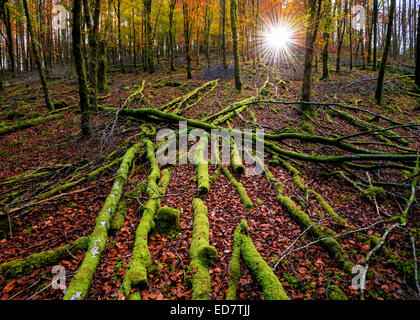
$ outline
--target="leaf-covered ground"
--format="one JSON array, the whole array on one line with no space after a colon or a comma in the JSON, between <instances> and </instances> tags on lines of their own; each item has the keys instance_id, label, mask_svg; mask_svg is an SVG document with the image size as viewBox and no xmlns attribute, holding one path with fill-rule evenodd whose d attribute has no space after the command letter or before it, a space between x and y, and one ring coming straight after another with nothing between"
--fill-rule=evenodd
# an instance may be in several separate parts
<instances>
[{"instance_id":1,"label":"leaf-covered ground","mask_svg":"<svg viewBox=\"0 0 420 320\"><path fill-rule=\"evenodd\" d=\"M315 239L304 232L276 200L277 190L262 176L234 175L242 183L254 205L253 209L246 210L237 191L223 173L210 187L209 193L201 198L207 207L210 226L210 242L218 251L218 257L209 268L213 290L210 294L213 299L224 299L229 281L229 264L233 250L233 232L243 218L248 221L251 237L259 253L270 266L274 266L283 252L298 237L292 249L301 248ZM137 123L105 113L92 116L93 136L86 140L80 138L79 115L75 106L64 110L62 118L0 136L0 182L29 170L73 163L82 172L99 161L127 138L139 132ZM114 168L91 180L84 181L65 191L64 195L35 203L28 207L21 207L9 214L8 238L0 241L0 264L69 243L82 236L88 236L93 229L96 218L110 190L116 169ZM159 234L149 236L149 248L154 264L149 274L148 285L141 292L142 299L190 299L189 251L193 225L192 199L198 195L194 164L172 166L171 182L161 205L181 209L181 231L178 238L171 239ZM293 163L307 186L321 194L341 217L345 218L354 230L377 224L373 227L338 238L353 264L363 264L366 255L372 248L368 240L372 234L383 235L387 225L377 222L400 214L406 204L389 196L385 199L369 199L334 175L327 175L323 168L311 163ZM387 74L383 107L376 106L372 101L377 77L372 71L355 69L338 74L331 72L329 81L320 81L317 72L314 77L314 101L342 103L363 108L405 123L419 122L418 101L407 93L410 79L393 69ZM352 288L351 277L339 268L337 262L317 243L304 249L291 252L274 271L291 299L329 299L329 287L337 284L350 299L359 299L360 292ZM180 64L175 72L168 73L165 65L152 75L139 71L128 73L110 72L110 90L100 94L99 105L118 106L145 82L144 97L131 103L129 108L148 107L157 108L219 76L217 67L198 66L194 70L192 80L186 80L184 67ZM255 95L269 75L269 82L265 90L259 93L259 99L299 100L302 74L285 66L271 67L261 63L255 68L249 63L244 63L243 68L244 91L240 93L234 91L233 79L228 76L221 79L218 86L199 103L181 115L198 120L217 112L232 103ZM349 122L328 112L328 108L319 108L317 119L304 125L295 105L261 103L242 113L245 122L235 115L230 124L234 128L256 127L264 129L266 133L276 133L279 129L313 133L321 136L350 135L359 130ZM414 299L417 291L414 281L412 244L407 233L396 229L389 237L385 246L406 266L403 271L390 264L382 251L376 253L371 262L367 280L366 295L367 299ZM140 218L136 210L148 199L144 194L136 201L128 201L126 218L123 227L116 233L110 235L88 295L88 299L122 299L119 293L134 244L135 232ZM0 97L0 120L2 126L41 116L45 111L40 83L33 76L21 75L12 80ZM51 266L11 279L0 278L0 299L61 299L64 293L51 287ZM296 186L290 174L282 167L269 164L270 155L266 154L265 162L275 178L284 184L284 194L294 200L313 220L339 234L349 231L330 219L323 219L322 209L312 195L307 196ZM23 185L0 185L0 204L4 204L12 191L28 200L36 188L63 184L68 168L62 168L44 180L30 179ZM69 106L76 105L78 98L76 78L69 70L64 71L49 81L54 100L65 100ZM242 266L243 275L239 283L237 299L263 299L261 291L246 268ZM289 140L281 146L290 150L332 155L336 152L331 147ZM150 167L145 158L139 158L124 190L128 192L147 177ZM67 284L83 259L84 252L80 251L57 263L66 267ZM404 181L400 171L382 168L377 175L387 175L387 181ZM408 216L409 226L418 229L418 207L414 204ZM417 129L407 148L419 150L419 133ZM394 128L400 136L413 136L413 130ZM364 142L379 142L372 136L363 136ZM366 115L349 110L352 115L369 120ZM213 173L217 167L209 165L209 174ZM380 118L374 124L387 126ZM396 151L388 146L383 146L383 150Z\"/></svg>"}]
</instances>

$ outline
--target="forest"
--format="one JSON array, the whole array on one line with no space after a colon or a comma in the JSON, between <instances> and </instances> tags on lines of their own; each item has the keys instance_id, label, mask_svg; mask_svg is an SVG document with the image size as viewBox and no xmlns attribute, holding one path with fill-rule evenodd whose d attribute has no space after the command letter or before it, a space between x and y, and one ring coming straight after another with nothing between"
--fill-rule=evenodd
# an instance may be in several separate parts
<instances>
[{"instance_id":1,"label":"forest","mask_svg":"<svg viewBox=\"0 0 420 320\"><path fill-rule=\"evenodd\" d=\"M413 0L0 0L0 300L416 300L420 299L419 268L420 228L418 194L420 183L420 4Z\"/></svg>"}]
</instances>

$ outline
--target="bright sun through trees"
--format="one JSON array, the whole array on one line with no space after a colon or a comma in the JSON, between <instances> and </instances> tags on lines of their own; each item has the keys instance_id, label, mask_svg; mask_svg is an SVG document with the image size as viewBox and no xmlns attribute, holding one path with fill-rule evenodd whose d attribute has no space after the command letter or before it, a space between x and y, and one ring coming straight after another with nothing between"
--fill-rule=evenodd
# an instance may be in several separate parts
<instances>
[{"instance_id":1,"label":"bright sun through trees","mask_svg":"<svg viewBox=\"0 0 420 320\"><path fill-rule=\"evenodd\" d=\"M278 26L270 29L266 34L267 42L269 46L276 50L285 49L289 44L291 40L292 34L290 30L285 26Z\"/></svg>"}]
</instances>

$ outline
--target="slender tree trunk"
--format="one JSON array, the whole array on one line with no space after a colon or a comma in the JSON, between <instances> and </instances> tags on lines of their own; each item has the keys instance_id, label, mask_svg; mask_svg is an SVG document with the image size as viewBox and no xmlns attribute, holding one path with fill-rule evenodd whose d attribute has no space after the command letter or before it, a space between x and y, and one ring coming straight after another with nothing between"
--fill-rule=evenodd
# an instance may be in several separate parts
<instances>
[{"instance_id":1,"label":"slender tree trunk","mask_svg":"<svg viewBox=\"0 0 420 320\"><path fill-rule=\"evenodd\" d=\"M221 42L221 46L222 62L223 68L227 68L226 49L225 31L226 19L226 0L220 0L221 10L222 19L221 20L222 26Z\"/></svg>"},{"instance_id":2,"label":"slender tree trunk","mask_svg":"<svg viewBox=\"0 0 420 320\"><path fill-rule=\"evenodd\" d=\"M350 10L349 27L349 42L350 60L350 70L354 69L353 68L353 44L352 37L353 39L352 20L352 8L353 2L354 1L350 0Z\"/></svg>"},{"instance_id":3,"label":"slender tree trunk","mask_svg":"<svg viewBox=\"0 0 420 320\"><path fill-rule=\"evenodd\" d=\"M121 29L121 0L118 0L117 3L117 21L118 27L117 25L118 33L118 42L119 56L119 60L122 72L125 73L125 70L123 62L123 52L122 48Z\"/></svg>"},{"instance_id":4,"label":"slender tree trunk","mask_svg":"<svg viewBox=\"0 0 420 320\"><path fill-rule=\"evenodd\" d=\"M341 20L338 30L338 44L337 48L336 67L336 72L340 72L341 68L341 54L344 37L346 29L346 23L348 8L348 4L347 0L345 0L344 11L344 15L342 19ZM339 11L339 15L341 15L341 1L338 5Z\"/></svg>"},{"instance_id":5,"label":"slender tree trunk","mask_svg":"<svg viewBox=\"0 0 420 320\"><path fill-rule=\"evenodd\" d=\"M393 27L394 16L396 0L391 0L390 9L389 7L388 24L385 46L383 52L377 83L376 87L375 96L376 103L379 105L381 104L382 92L386 65L390 46Z\"/></svg>"},{"instance_id":6,"label":"slender tree trunk","mask_svg":"<svg viewBox=\"0 0 420 320\"><path fill-rule=\"evenodd\" d=\"M322 75L321 79L328 79L329 75L329 69L328 65L329 55L329 43L332 21L332 4L331 0L327 0L325 4L325 19L324 21L325 23L323 35L323 44L322 55L322 64L323 68Z\"/></svg>"},{"instance_id":7,"label":"slender tree trunk","mask_svg":"<svg viewBox=\"0 0 420 320\"><path fill-rule=\"evenodd\" d=\"M155 71L154 55L153 44L153 38L151 22L152 0L145 0L143 1L145 9L145 10L146 42L146 52L147 71L150 73L154 73Z\"/></svg>"},{"instance_id":8,"label":"slender tree trunk","mask_svg":"<svg viewBox=\"0 0 420 320\"><path fill-rule=\"evenodd\" d=\"M49 90L44 71L40 57L37 45L37 39L35 33L31 16L29 9L27 0L23 0L23 4L26 18L27 22L28 30L30 34L33 54L39 73L44 94L47 110L54 110L54 105L52 102Z\"/></svg>"},{"instance_id":9,"label":"slender tree trunk","mask_svg":"<svg viewBox=\"0 0 420 320\"><path fill-rule=\"evenodd\" d=\"M15 72L15 64L16 66L15 60L14 49L12 32L12 28L10 18L10 12L9 8L5 7L2 14L6 30L6 42L9 56L10 64L9 69L12 73L13 75Z\"/></svg>"},{"instance_id":10,"label":"slender tree trunk","mask_svg":"<svg viewBox=\"0 0 420 320\"><path fill-rule=\"evenodd\" d=\"M376 71L377 63L377 32L378 34L377 27L378 7L378 0L374 0L373 5L372 21L373 31L373 47L372 66L373 70Z\"/></svg>"},{"instance_id":11,"label":"slender tree trunk","mask_svg":"<svg viewBox=\"0 0 420 320\"><path fill-rule=\"evenodd\" d=\"M238 43L238 36L237 19L238 21L237 15L238 11L237 10L237 0L231 0L230 3L231 26L232 33L233 47L234 67L235 89L239 91L243 90L242 89L242 83L240 65L240 61Z\"/></svg>"},{"instance_id":12,"label":"slender tree trunk","mask_svg":"<svg viewBox=\"0 0 420 320\"><path fill-rule=\"evenodd\" d=\"M416 63L415 74L415 83L419 88L420 86L420 56L419 52L420 48L420 9L418 12L419 18L418 16L417 29L417 38L416 42L415 59Z\"/></svg>"},{"instance_id":13,"label":"slender tree trunk","mask_svg":"<svg viewBox=\"0 0 420 320\"><path fill-rule=\"evenodd\" d=\"M314 54L314 44L315 42L319 24L319 18L321 7L321 0L308 0L307 5L308 5L307 10L309 14L309 20L308 24L306 28L305 47L304 68L304 72L302 84L302 95L301 100L307 102L311 102L312 88L312 65ZM314 115L314 107L310 104L301 104L301 111L305 117Z\"/></svg>"},{"instance_id":14,"label":"slender tree trunk","mask_svg":"<svg viewBox=\"0 0 420 320\"><path fill-rule=\"evenodd\" d=\"M79 102L81 114L81 130L83 136L90 136L92 133L90 125L90 117L89 102L87 81L86 72L83 56L81 44L81 15L82 5L81 0L73 0L73 24L72 28L73 50L74 57L76 69L79 85L79 95L80 99Z\"/></svg>"},{"instance_id":15,"label":"slender tree trunk","mask_svg":"<svg viewBox=\"0 0 420 320\"><path fill-rule=\"evenodd\" d=\"M98 58L99 24L101 0L95 0L94 10L93 23L91 30L89 34L89 44L90 48L89 57L90 62L89 67L89 80L90 86L92 90L91 102L95 110L97 110L97 93L98 71Z\"/></svg>"},{"instance_id":16,"label":"slender tree trunk","mask_svg":"<svg viewBox=\"0 0 420 320\"><path fill-rule=\"evenodd\" d=\"M109 32L112 27L111 16L111 1L113 0L108 0L108 7L107 18L105 23L104 38L99 41L98 64L98 68L97 77L98 81L97 85L99 92L103 92L107 90L107 66L108 62L107 55L107 41Z\"/></svg>"},{"instance_id":17,"label":"slender tree trunk","mask_svg":"<svg viewBox=\"0 0 420 320\"><path fill-rule=\"evenodd\" d=\"M170 64L170 69L171 71L175 71L174 60L174 44L173 25L173 21L174 11L177 0L170 0L169 9L169 44Z\"/></svg>"},{"instance_id":18,"label":"slender tree trunk","mask_svg":"<svg viewBox=\"0 0 420 320\"><path fill-rule=\"evenodd\" d=\"M406 56L407 52L406 48L407 46L407 34L406 11L406 0L402 0L402 4L401 21L402 40L403 46L403 56Z\"/></svg>"},{"instance_id":19,"label":"slender tree trunk","mask_svg":"<svg viewBox=\"0 0 420 320\"><path fill-rule=\"evenodd\" d=\"M183 13L184 29L185 49L187 65L187 79L192 79L191 64L191 55L190 51L191 39L191 31L192 33L191 23L192 23L190 15L191 15L191 9L186 1L184 1L183 4Z\"/></svg>"}]
</instances>

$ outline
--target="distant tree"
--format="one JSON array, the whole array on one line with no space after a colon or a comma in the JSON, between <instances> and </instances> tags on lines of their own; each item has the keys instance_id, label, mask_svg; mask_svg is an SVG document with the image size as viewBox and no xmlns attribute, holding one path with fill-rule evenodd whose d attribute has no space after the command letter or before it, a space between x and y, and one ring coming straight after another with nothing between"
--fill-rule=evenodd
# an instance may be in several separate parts
<instances>
[{"instance_id":1,"label":"distant tree","mask_svg":"<svg viewBox=\"0 0 420 320\"><path fill-rule=\"evenodd\" d=\"M307 102L311 102L312 88L312 74L314 51L314 45L318 31L320 19L321 9L321 4L322 0L307 0L307 11L309 15L309 20L306 28L305 45L304 68L304 72L302 84L302 91L301 100ZM311 104L303 103L305 104L301 104L301 111L304 116L310 116L314 114L314 110Z\"/></svg>"},{"instance_id":2,"label":"distant tree","mask_svg":"<svg viewBox=\"0 0 420 320\"><path fill-rule=\"evenodd\" d=\"M322 58L323 68L322 75L321 79L328 79L329 75L328 58L329 60L329 42L332 24L332 1L330 0L326 0L324 5L325 7L324 23L323 40Z\"/></svg>"},{"instance_id":3,"label":"distant tree","mask_svg":"<svg viewBox=\"0 0 420 320\"><path fill-rule=\"evenodd\" d=\"M90 136L92 133L90 125L90 117L89 102L87 80L86 73L81 44L81 22L82 0L73 0L73 10L72 8L73 15L72 36L73 42L73 52L79 86L79 102L81 114L81 130L83 136Z\"/></svg>"},{"instance_id":4,"label":"distant tree","mask_svg":"<svg viewBox=\"0 0 420 320\"><path fill-rule=\"evenodd\" d=\"M237 0L231 0L230 8L231 22L231 26L233 45L234 68L235 88L236 90L241 91L242 89L242 83L240 67L240 61L238 43L238 30L237 25L238 17Z\"/></svg>"},{"instance_id":5,"label":"distant tree","mask_svg":"<svg viewBox=\"0 0 420 320\"><path fill-rule=\"evenodd\" d=\"M381 104L382 92L384 79L387 60L390 46L392 33L393 29L394 14L395 10L396 0L391 0L390 6L388 14L388 24L385 43L381 61L375 93L375 98L377 105Z\"/></svg>"},{"instance_id":6,"label":"distant tree","mask_svg":"<svg viewBox=\"0 0 420 320\"><path fill-rule=\"evenodd\" d=\"M193 25L195 8L195 4L190 0L182 0L183 19L184 25L184 33L185 49L187 65L187 79L192 79L191 64L192 59L191 56L191 40Z\"/></svg>"},{"instance_id":7,"label":"distant tree","mask_svg":"<svg viewBox=\"0 0 420 320\"><path fill-rule=\"evenodd\" d=\"M420 56L419 52L420 46L420 8L418 11L419 18L418 16L417 31L417 37L415 55L416 60L415 77L415 83L419 88L420 86Z\"/></svg>"},{"instance_id":8,"label":"distant tree","mask_svg":"<svg viewBox=\"0 0 420 320\"><path fill-rule=\"evenodd\" d=\"M44 94L46 105L48 110L54 110L54 105L51 99L50 93L46 79L43 65L42 64L41 59L38 48L38 43L34 29L33 23L27 0L23 0L23 5L27 22L28 31L30 35L31 39L31 45L34 58L40 77L41 82Z\"/></svg>"},{"instance_id":9,"label":"distant tree","mask_svg":"<svg viewBox=\"0 0 420 320\"><path fill-rule=\"evenodd\" d=\"M153 44L153 34L151 22L152 2L152 0L143 0L144 9L146 33L146 57L147 71L150 73L154 73L155 71L154 55Z\"/></svg>"},{"instance_id":10,"label":"distant tree","mask_svg":"<svg viewBox=\"0 0 420 320\"><path fill-rule=\"evenodd\" d=\"M376 70L377 60L377 32L377 28L378 8L378 0L373 0L372 22L372 24L373 32L372 30L373 36L373 49L372 64L373 70Z\"/></svg>"},{"instance_id":11,"label":"distant tree","mask_svg":"<svg viewBox=\"0 0 420 320\"><path fill-rule=\"evenodd\" d=\"M174 42L173 25L173 21L174 11L177 1L178 0L170 0L169 5L169 45L170 65L170 69L171 71L175 71L174 60Z\"/></svg>"},{"instance_id":12,"label":"distant tree","mask_svg":"<svg viewBox=\"0 0 420 320\"><path fill-rule=\"evenodd\" d=\"M223 68L227 69L226 49L225 31L226 23L226 0L220 0L221 12L221 46L222 64Z\"/></svg>"},{"instance_id":13,"label":"distant tree","mask_svg":"<svg viewBox=\"0 0 420 320\"><path fill-rule=\"evenodd\" d=\"M7 0L1 0L0 12L0 16L5 26L6 32L6 44L9 57L10 64L9 68L13 75L15 72L15 57L13 41L12 27L10 13L9 4Z\"/></svg>"}]
</instances>

